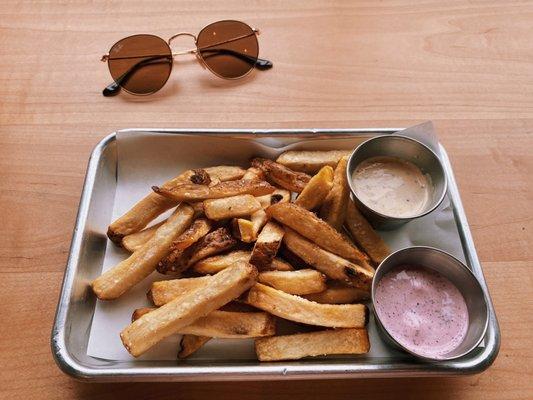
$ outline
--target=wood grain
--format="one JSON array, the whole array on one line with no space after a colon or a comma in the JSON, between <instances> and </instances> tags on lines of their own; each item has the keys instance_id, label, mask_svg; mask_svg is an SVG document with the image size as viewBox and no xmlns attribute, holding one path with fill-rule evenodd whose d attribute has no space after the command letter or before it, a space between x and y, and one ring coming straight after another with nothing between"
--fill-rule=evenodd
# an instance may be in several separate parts
<instances>
[{"instance_id":1,"label":"wood grain","mask_svg":"<svg viewBox=\"0 0 533 400\"><path fill-rule=\"evenodd\" d=\"M0 398L35 399L188 398L340 398L524 399L533 397L532 329L533 223L533 1L317 1L113 1L6 1L0 2L0 305ZM127 127L260 127L264 128L365 127L406 126L429 119L433 120L452 160L469 220L502 328L503 339L500 354L494 365L482 375L455 378L285 382L157 384L81 384L63 375L54 364L49 348L49 337L87 161L92 147L107 133ZM186 57L178 61L167 86L156 95L140 98L125 95L104 99L100 93L109 80L108 68L98 60L116 40L133 33L154 33L166 38L178 31L198 32L207 23L226 18L243 20L261 29L261 55L274 61L274 68L235 82L220 81ZM191 46L185 36L176 48Z\"/></svg>"}]
</instances>

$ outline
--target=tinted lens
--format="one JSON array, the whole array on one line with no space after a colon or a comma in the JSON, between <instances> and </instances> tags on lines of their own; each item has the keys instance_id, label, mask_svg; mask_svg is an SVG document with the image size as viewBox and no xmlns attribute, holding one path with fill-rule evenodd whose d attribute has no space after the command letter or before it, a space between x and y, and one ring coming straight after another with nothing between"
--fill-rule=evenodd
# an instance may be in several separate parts
<instances>
[{"instance_id":1,"label":"tinted lens","mask_svg":"<svg viewBox=\"0 0 533 400\"><path fill-rule=\"evenodd\" d=\"M167 43L162 39L156 36L143 34L128 37L123 39L118 42L110 49L109 54L108 64L110 72L115 82L129 92L135 94L149 94L157 91L165 84L170 74L172 67L172 55L171 50Z\"/></svg>"},{"instance_id":2,"label":"tinted lens","mask_svg":"<svg viewBox=\"0 0 533 400\"><path fill-rule=\"evenodd\" d=\"M197 40L197 45L200 55L209 69L216 74L224 78L238 78L243 76L252 70L257 60L259 51L257 38L255 33L251 27L239 21L220 21L207 26L199 34Z\"/></svg>"}]
</instances>

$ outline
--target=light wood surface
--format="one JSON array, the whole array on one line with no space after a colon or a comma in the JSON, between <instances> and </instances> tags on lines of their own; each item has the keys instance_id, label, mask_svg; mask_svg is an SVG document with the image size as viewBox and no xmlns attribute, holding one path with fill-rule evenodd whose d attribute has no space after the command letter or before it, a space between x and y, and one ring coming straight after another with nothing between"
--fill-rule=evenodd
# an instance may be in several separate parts
<instances>
[{"instance_id":1,"label":"light wood surface","mask_svg":"<svg viewBox=\"0 0 533 400\"><path fill-rule=\"evenodd\" d=\"M525 1L261 1L247 2L239 1L1 1L0 7L0 399L214 398L221 399L321 398L532 399L533 259L533 1ZM105 135L117 129L131 127L193 127L332 128L408 126L429 119L434 120L441 140L451 157L475 241L502 329L502 348L494 365L482 375L441 379L399 379L280 382L156 384L85 384L63 375L55 365L50 351L49 338L86 166L92 147ZM229 18L243 20L261 29L261 55L275 62L272 71L254 73L249 79L229 83L212 76L191 58L178 59L168 85L156 95L140 98L125 95L104 99L100 93L110 80L106 66L98 60L116 40L133 33L155 33L165 38L179 31L198 32L206 23ZM191 45L185 36L176 47Z\"/></svg>"}]
</instances>

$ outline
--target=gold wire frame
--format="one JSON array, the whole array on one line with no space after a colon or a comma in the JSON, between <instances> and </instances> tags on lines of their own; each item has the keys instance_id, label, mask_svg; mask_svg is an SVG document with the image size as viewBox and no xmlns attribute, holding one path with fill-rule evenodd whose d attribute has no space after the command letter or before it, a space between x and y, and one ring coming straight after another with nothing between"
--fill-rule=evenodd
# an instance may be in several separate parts
<instances>
[{"instance_id":1,"label":"gold wire frame","mask_svg":"<svg viewBox=\"0 0 533 400\"><path fill-rule=\"evenodd\" d=\"M234 78L222 76L209 67L201 55L201 51L206 49L249 37L253 35L257 36L260 35L260 30L255 28L250 27L251 31L249 34L239 36L235 38L225 40L198 49L198 41L197 36L189 32L180 32L172 35L166 42L170 49L171 41L181 36L188 36L193 38L196 46L195 48L173 53L171 52L172 57L189 54L194 54L204 69L207 68L215 75L223 79L230 80L240 79L245 77L253 71L254 67L250 68L250 70L243 75ZM103 62L106 62L110 59L126 59L131 57L115 57L111 58L108 52L99 59ZM207 27L213 24L227 21L238 22L248 26L248 25L240 21L222 20L208 25L201 29L200 33ZM144 57L157 56L155 55L145 55ZM259 43L258 46L258 52L259 50ZM136 58L132 56L131 58Z\"/></svg>"}]
</instances>

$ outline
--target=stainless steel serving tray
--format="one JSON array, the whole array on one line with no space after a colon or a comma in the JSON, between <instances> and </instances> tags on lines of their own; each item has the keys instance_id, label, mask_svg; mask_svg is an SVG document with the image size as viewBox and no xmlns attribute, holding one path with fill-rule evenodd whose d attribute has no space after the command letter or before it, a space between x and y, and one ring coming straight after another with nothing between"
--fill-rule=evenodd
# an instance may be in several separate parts
<instances>
[{"instance_id":1,"label":"stainless steel serving tray","mask_svg":"<svg viewBox=\"0 0 533 400\"><path fill-rule=\"evenodd\" d=\"M94 149L89 161L71 246L51 337L52 352L59 367L66 373L78 379L96 381L156 381L300 379L437 376L478 373L489 367L497 356L500 343L500 331L460 198L450 162L444 148L440 146L442 160L445 167L449 184L448 197L452 203L460 237L467 264L479 279L488 299L490 314L490 321L483 347L479 347L465 357L452 361L433 363L423 362L404 356L393 357L370 360L363 358L307 359L292 362L262 363L255 361L230 361L222 359L209 361L110 361L87 356L88 339L96 301L88 284L101 269L106 246L106 227L110 222L116 185L117 161L116 133L112 133L101 141ZM181 129L171 130L153 129L125 130L182 135L224 135L235 137L253 138L275 136L285 136L308 139L312 138L366 136L394 133L401 129L381 129L301 130L221 130Z\"/></svg>"}]
</instances>

